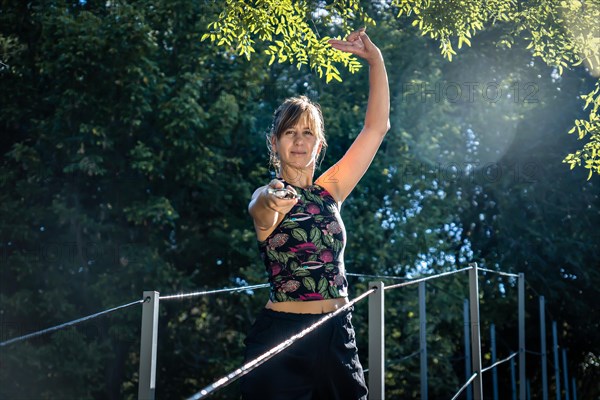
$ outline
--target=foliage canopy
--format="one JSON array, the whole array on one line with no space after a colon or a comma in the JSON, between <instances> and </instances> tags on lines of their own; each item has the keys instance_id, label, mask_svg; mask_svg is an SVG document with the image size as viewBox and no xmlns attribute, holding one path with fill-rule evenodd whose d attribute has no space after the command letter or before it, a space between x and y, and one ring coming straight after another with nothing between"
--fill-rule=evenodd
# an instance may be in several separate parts
<instances>
[{"instance_id":1,"label":"foliage canopy","mask_svg":"<svg viewBox=\"0 0 600 400\"><path fill-rule=\"evenodd\" d=\"M600 77L600 6L595 0L571 1L540 0L523 2L511 0L494 0L483 2L476 0L394 0L382 3L373 11L394 13L400 18L407 18L420 33L438 41L442 56L450 61L457 55L454 45L460 50L464 44L471 46L471 41L477 34L497 24L503 33L497 40L497 45L511 47L518 40L526 41L533 54L562 74L564 69L584 64L593 76ZM202 40L208 39L250 59L256 39L269 45L265 52L271 56L269 65L275 61L288 62L298 67L307 64L321 76L324 70L326 82L341 79L336 64L341 64L354 73L358 68L356 60L346 54L335 51L326 45L329 36L320 37L313 20L323 20L326 26L337 25L341 34L347 35L353 27L375 24L360 0L337 0L329 3L320 1L228 0L217 20L208 25L210 32L203 35ZM577 119L569 134L577 131L579 140L588 139L583 148L567 155L563 161L572 167L582 166L589 171L588 180L595 173L600 175L600 116L597 111L600 104L600 92L597 84L595 90L581 96L589 113L586 119Z\"/></svg>"}]
</instances>

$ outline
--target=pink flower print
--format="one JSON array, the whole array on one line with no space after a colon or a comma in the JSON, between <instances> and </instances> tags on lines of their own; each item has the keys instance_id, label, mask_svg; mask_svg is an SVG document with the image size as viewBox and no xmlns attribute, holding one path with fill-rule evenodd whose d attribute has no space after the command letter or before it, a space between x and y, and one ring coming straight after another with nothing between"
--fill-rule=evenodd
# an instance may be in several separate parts
<instances>
[{"instance_id":1,"label":"pink flower print","mask_svg":"<svg viewBox=\"0 0 600 400\"><path fill-rule=\"evenodd\" d=\"M321 294L317 293L306 293L308 294L303 294L299 296L300 300L304 301L323 300L324 300L323 296Z\"/></svg>"},{"instance_id":2,"label":"pink flower print","mask_svg":"<svg viewBox=\"0 0 600 400\"><path fill-rule=\"evenodd\" d=\"M325 249L320 252L319 257L320 260L326 263L334 261L333 260L333 253L329 250Z\"/></svg>"},{"instance_id":3,"label":"pink flower print","mask_svg":"<svg viewBox=\"0 0 600 400\"><path fill-rule=\"evenodd\" d=\"M321 194L319 194L321 198L330 197L332 197L330 193L326 190L324 190L319 193Z\"/></svg>"},{"instance_id":4,"label":"pink flower print","mask_svg":"<svg viewBox=\"0 0 600 400\"><path fill-rule=\"evenodd\" d=\"M317 249L314 243L302 243L290 248L290 251L296 253L315 253Z\"/></svg>"},{"instance_id":5,"label":"pink flower print","mask_svg":"<svg viewBox=\"0 0 600 400\"><path fill-rule=\"evenodd\" d=\"M276 276L280 274L282 268L280 263L272 263L270 266L270 272L271 276Z\"/></svg>"},{"instance_id":6,"label":"pink flower print","mask_svg":"<svg viewBox=\"0 0 600 400\"><path fill-rule=\"evenodd\" d=\"M329 234L337 234L342 232L342 231L341 227L337 221L333 221L328 224L327 224L326 228Z\"/></svg>"},{"instance_id":7,"label":"pink flower print","mask_svg":"<svg viewBox=\"0 0 600 400\"><path fill-rule=\"evenodd\" d=\"M323 265L323 264L317 261L307 261L302 263L302 267L305 269L313 270L314 269L318 269L324 266Z\"/></svg>"},{"instance_id":8,"label":"pink flower print","mask_svg":"<svg viewBox=\"0 0 600 400\"><path fill-rule=\"evenodd\" d=\"M300 286L301 285L300 282L292 280L286 282L281 285L281 291L283 291L285 293L293 292L297 290Z\"/></svg>"},{"instance_id":9,"label":"pink flower print","mask_svg":"<svg viewBox=\"0 0 600 400\"><path fill-rule=\"evenodd\" d=\"M320 214L321 210L319 206L317 204L311 203L307 205L306 211L311 214L316 215L316 214Z\"/></svg>"},{"instance_id":10,"label":"pink flower print","mask_svg":"<svg viewBox=\"0 0 600 400\"><path fill-rule=\"evenodd\" d=\"M284 233L281 233L274 235L268 242L270 248L273 249L281 246L286 243L289 238L289 235Z\"/></svg>"}]
</instances>

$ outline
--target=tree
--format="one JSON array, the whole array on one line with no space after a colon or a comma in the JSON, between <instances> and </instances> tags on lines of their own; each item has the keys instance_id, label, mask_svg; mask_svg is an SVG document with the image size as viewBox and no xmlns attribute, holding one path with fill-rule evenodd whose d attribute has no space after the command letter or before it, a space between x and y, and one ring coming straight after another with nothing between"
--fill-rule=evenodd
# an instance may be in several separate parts
<instances>
[{"instance_id":1,"label":"tree","mask_svg":"<svg viewBox=\"0 0 600 400\"><path fill-rule=\"evenodd\" d=\"M245 170L240 153L252 148L248 135L238 134L252 128L257 102L245 100L259 93L254 84L265 76L261 70L245 63L245 67L193 39L215 7L185 2L142 2L130 3L80 2L6 3L1 15L2 35L17 44L0 75L3 92L0 115L2 130L2 274L1 291L3 340L140 298L142 290L155 289L164 294L181 290L237 284L238 270L254 257L251 232L244 208L252 186L240 176ZM6 397L65 398L132 398L136 390L139 315L128 311L84 325L65 336L51 335L32 343L3 349L2 395ZM163 307L161 317L162 338L172 337L171 319L192 320L207 329L193 337L211 338L209 346L199 339L190 350L203 345L203 352L216 349L211 339L220 336L226 338L211 355L210 369L201 357L192 364L205 382L239 363L242 328L234 329L246 321L231 310L245 306L227 301L222 308L229 310L206 321L206 310L216 305L207 300L177 308ZM163 374L162 379L185 383L179 386L160 385L169 396L184 397L192 392L189 369ZM226 355L233 340L236 358ZM171 353L176 358L182 349Z\"/></svg>"},{"instance_id":2,"label":"tree","mask_svg":"<svg viewBox=\"0 0 600 400\"><path fill-rule=\"evenodd\" d=\"M534 56L538 56L548 65L556 68L561 76L564 69L584 64L593 76L600 76L600 45L597 22L600 18L600 8L595 1L563 1L539 0L522 3L505 0L488 1L484 4L474 0L447 1L393 0L375 8L374 13L389 12L411 20L412 25L418 27L420 33L438 41L441 54L450 61L457 54L454 45L461 49L464 43L471 47L471 39L492 26L498 26L502 32L495 43L509 48L518 40L527 40ZM338 24L345 34L349 33L349 27L357 24L374 25L374 21L365 10L367 2L352 0L327 3L312 1L301 2L265 0L248 1L242 0L228 0L216 21L209 23L208 32L201 36L249 59L258 40L269 45L265 52L271 56L270 62L288 62L299 67L306 63L321 75L325 71L326 82L340 78L339 71L333 63L341 63L352 72L357 70L356 61L344 54L334 52L326 43L329 36L320 37L314 26L314 19L322 19L330 23ZM597 84L595 89L582 97L590 111L586 119L577 119L569 133L577 132L580 140L587 136L587 142L581 149L567 155L564 161L572 167L581 166L589 170L588 179L595 173L600 175L600 118L597 111L600 106L600 88Z\"/></svg>"},{"instance_id":3,"label":"tree","mask_svg":"<svg viewBox=\"0 0 600 400\"><path fill-rule=\"evenodd\" d=\"M141 298L142 290L157 289L162 295L264 282L265 278L246 206L253 190L271 179L264 145L273 110L286 97L304 93L322 104L330 146L322 167L323 171L342 155L361 128L367 93L366 70L329 69L330 85L307 68L291 68L286 59L279 62L280 45L254 39L251 63L233 47L200 41L209 23L219 20L221 3L207 2L138 0L134 2L4 2L0 18L2 49L0 115L2 161L0 165L1 248L0 315L4 339ZM581 170L563 178L553 161L568 145L565 137L551 134L569 128L571 119L584 117L574 96L594 89L585 73L561 75L531 57L527 40L514 40L511 49L495 46L511 27L503 22L477 30L477 40L450 64L439 55L438 43L411 25L416 13L398 19L389 7L365 1L357 12L351 2L305 3L295 6L296 26L313 29L317 42L350 29L339 16L350 8L359 19L371 14L378 27L368 31L385 53L393 96L392 129L368 173L342 208L349 239L345 259L349 272L408 276L452 270L473 259L490 268L526 272L530 287L547 296L549 310L562 322L561 341L570 347L570 370L590 383L598 378L593 366L598 337L589 310L595 310L596 207L598 192L592 180L581 186ZM64 332L2 349L0 396L47 398L134 398L136 394L139 344L139 311L132 308ZM184 398L241 365L242 341L249 324L267 299L266 290L194 299L161 303L157 397ZM431 397L448 398L464 380L462 353L462 299L467 295L464 276L427 284L431 358ZM417 348L416 289L387 292L390 372L386 378L387 392L396 397L418 397L418 367L412 355ZM514 334L514 281L487 276L483 279L485 324L495 322L501 338ZM368 365L365 303L358 305L354 315L362 361ZM353 295L365 291L367 278L349 277ZM322 72L327 77L327 63L306 47L307 61L324 62ZM219 393L220 398L239 398L235 384ZM284 12L271 36L292 34L280 20ZM582 388L580 395L597 398L594 387ZM425 24L433 17L421 8ZM591 206L583 211L573 205L584 203ZM503 351L516 347L508 339ZM541 176L549 164L554 170Z\"/></svg>"}]
</instances>

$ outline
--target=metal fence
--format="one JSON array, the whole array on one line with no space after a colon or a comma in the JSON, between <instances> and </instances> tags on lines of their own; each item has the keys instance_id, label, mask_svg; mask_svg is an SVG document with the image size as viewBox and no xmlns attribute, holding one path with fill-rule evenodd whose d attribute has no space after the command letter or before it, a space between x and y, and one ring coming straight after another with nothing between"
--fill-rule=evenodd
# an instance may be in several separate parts
<instances>
[{"instance_id":1,"label":"metal fence","mask_svg":"<svg viewBox=\"0 0 600 400\"><path fill-rule=\"evenodd\" d=\"M483 396L483 372L492 371L493 399L498 400L497 366L510 362L513 400L517 400L517 385L520 400L527 400L529 396L529 383L526 378L525 353L534 353L525 349L525 274L513 274L480 268L473 262L469 267L416 279L372 275L348 274L365 278L398 278L404 282L386 286L382 280L369 281L369 289L335 312L325 315L312 325L291 337L255 359L250 361L191 396L189 399L202 399L221 389L255 368L259 368L262 364L311 332L319 328L323 323L368 297L368 372L369 400L380 400L385 398L385 378L386 368L385 345L385 292L407 286L418 284L419 304L419 349L406 358L420 355L420 394L422 400L428 399L428 359L426 333L426 282L459 273L468 271L469 281L469 299L463 301L465 357L465 382L452 398L457 399L464 391L468 400L481 400ZM268 283L255 285L162 296L156 291L144 291L142 299L109 309L56 326L1 342L0 347L10 346L22 341L53 332L142 303L138 400L154 400L156 389L157 348L159 308L161 301L176 300L192 297L231 292L245 292L268 287ZM479 308L479 271L493 273L518 279L518 350L500 361L496 361L495 325L491 323L490 332L492 357L490 366L482 368L481 341L481 328ZM540 356L543 400L548 400L547 358L544 297L540 295L540 352L535 354ZM561 400L561 383L557 323L553 320L552 325L554 365L555 398ZM570 383L567 367L567 351L562 347L563 385L566 400L570 400L569 393L576 400L576 382L574 377ZM515 371L515 359L518 355L518 380Z\"/></svg>"}]
</instances>

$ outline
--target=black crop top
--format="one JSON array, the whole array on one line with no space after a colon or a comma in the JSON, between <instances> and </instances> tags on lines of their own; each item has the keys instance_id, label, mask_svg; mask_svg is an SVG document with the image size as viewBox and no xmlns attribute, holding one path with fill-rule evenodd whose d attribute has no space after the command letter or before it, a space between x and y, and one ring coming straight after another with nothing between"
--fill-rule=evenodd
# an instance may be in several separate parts
<instances>
[{"instance_id":1,"label":"black crop top","mask_svg":"<svg viewBox=\"0 0 600 400\"><path fill-rule=\"evenodd\" d=\"M345 276L343 257L346 240L346 233L337 204L329 192L317 184L305 189L291 185L296 190L300 197L298 202L269 236L263 241L258 242L260 253L266 267L270 284L270 298L271 302L294 301L308 301L347 297L348 283Z\"/></svg>"}]
</instances>

